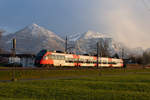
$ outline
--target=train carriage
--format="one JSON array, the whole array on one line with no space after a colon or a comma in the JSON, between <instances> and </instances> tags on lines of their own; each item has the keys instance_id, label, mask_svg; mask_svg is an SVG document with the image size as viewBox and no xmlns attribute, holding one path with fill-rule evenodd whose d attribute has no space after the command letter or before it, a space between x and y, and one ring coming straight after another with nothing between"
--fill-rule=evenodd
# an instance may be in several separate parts
<instances>
[{"instance_id":1,"label":"train carriage","mask_svg":"<svg viewBox=\"0 0 150 100\"><path fill-rule=\"evenodd\" d=\"M42 50L37 54L35 62L36 67L37 66L45 66L50 67L54 66L53 67L57 66L61 67L65 66L72 67L97 67L98 64L98 67L123 67L123 60L121 59L112 58L100 57L97 59L97 57L93 56L77 55L73 54L59 53L55 52L51 52L47 50Z\"/></svg>"},{"instance_id":2,"label":"train carriage","mask_svg":"<svg viewBox=\"0 0 150 100\"><path fill-rule=\"evenodd\" d=\"M84 67L90 67L91 66L96 67L97 65L96 66L96 61L95 57L91 56L86 56L81 55L77 56L79 57L79 62L78 60L79 66Z\"/></svg>"}]
</instances>

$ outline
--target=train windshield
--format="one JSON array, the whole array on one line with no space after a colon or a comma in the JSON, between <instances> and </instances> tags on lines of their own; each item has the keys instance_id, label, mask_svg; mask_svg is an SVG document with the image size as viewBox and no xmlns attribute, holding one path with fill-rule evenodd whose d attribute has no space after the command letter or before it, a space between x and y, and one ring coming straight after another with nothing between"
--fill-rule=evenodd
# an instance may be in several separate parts
<instances>
[{"instance_id":1,"label":"train windshield","mask_svg":"<svg viewBox=\"0 0 150 100\"><path fill-rule=\"evenodd\" d=\"M37 54L36 59L37 60L41 60L41 59L47 51L48 50L42 50Z\"/></svg>"}]
</instances>

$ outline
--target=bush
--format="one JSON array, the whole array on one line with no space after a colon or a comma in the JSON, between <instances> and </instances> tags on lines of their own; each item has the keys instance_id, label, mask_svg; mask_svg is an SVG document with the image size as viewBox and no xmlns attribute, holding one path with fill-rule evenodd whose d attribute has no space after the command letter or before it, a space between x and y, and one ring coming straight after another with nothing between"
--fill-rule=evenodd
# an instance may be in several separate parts
<instances>
[{"instance_id":1,"label":"bush","mask_svg":"<svg viewBox=\"0 0 150 100\"><path fill-rule=\"evenodd\" d=\"M150 52L144 52L143 54L142 61L144 65L146 65L150 64Z\"/></svg>"}]
</instances>

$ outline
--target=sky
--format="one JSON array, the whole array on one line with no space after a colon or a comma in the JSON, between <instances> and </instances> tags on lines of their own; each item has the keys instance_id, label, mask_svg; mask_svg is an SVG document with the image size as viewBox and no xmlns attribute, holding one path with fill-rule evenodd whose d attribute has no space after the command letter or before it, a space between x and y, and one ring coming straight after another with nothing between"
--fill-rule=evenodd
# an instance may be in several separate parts
<instances>
[{"instance_id":1,"label":"sky","mask_svg":"<svg viewBox=\"0 0 150 100\"><path fill-rule=\"evenodd\" d=\"M0 0L0 28L2 28L10 32L14 32L19 30L30 24L35 23L48 29L58 34L62 34L78 32L86 32L89 30L91 30L102 33L108 33L112 34L115 39L122 42L131 47L141 47L145 48L150 47L150 44L147 42L150 42L150 27L149 29L150 23L150 0Z\"/></svg>"}]
</instances>

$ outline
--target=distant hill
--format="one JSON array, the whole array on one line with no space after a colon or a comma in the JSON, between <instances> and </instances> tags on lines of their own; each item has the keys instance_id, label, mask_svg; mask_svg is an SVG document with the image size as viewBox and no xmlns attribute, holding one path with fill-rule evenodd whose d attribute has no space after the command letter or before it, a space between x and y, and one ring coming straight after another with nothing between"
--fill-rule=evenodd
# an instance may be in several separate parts
<instances>
[{"instance_id":1,"label":"distant hill","mask_svg":"<svg viewBox=\"0 0 150 100\"><path fill-rule=\"evenodd\" d=\"M54 33L54 32L48 30L42 27L37 25L38 24L32 24L30 25L25 27L25 28L18 31L16 33L5 36L3 36L3 41L5 45L2 47L6 50L10 50L12 46L11 47L12 43L12 39L15 38L16 38L17 44L17 49L16 49L18 53L36 53L40 51L41 49L58 50L62 50L63 52L64 48L64 43L65 41Z\"/></svg>"},{"instance_id":2,"label":"distant hill","mask_svg":"<svg viewBox=\"0 0 150 100\"><path fill-rule=\"evenodd\" d=\"M20 30L13 34L5 35L3 37L1 43L3 44L3 48L8 51L10 51L12 47L12 39L15 38L16 38L17 42L17 53L36 53L40 51L42 49L55 50L59 50L64 51L65 43L65 39L62 38L58 36L53 32L42 27L36 24L30 24L32 25L27 26L23 29ZM133 56L138 55L142 55L143 51L143 49L139 47L137 48L129 48L122 43L117 42L119 41L114 40L110 34L96 32L89 30L91 31L89 31L82 33L78 33L68 34L68 51L78 54L87 54L96 53L96 43L99 41L105 40L109 45L109 49L110 53L112 56L117 53L121 58L122 55L122 50L124 50L124 56L133 55ZM66 34L62 36L65 37L66 35Z\"/></svg>"},{"instance_id":3,"label":"distant hill","mask_svg":"<svg viewBox=\"0 0 150 100\"><path fill-rule=\"evenodd\" d=\"M110 34L105 34L97 32L96 32L89 30L89 31L82 33L76 33L75 35L75 33L69 36L68 39L72 45L73 47L74 45L74 51L77 53L82 53L80 54L88 53L86 54L92 53L96 53L96 51L97 45L96 45L98 41L104 40L108 42L109 46L109 49L113 48L112 47L112 38Z\"/></svg>"},{"instance_id":4,"label":"distant hill","mask_svg":"<svg viewBox=\"0 0 150 100\"><path fill-rule=\"evenodd\" d=\"M143 51L143 49L139 47L137 48L132 48L134 49L129 48L122 43L118 42L119 41L114 40L110 34L104 33L95 32L90 30L91 31L88 31L84 33L75 33L68 36L68 40L70 41L69 44L70 42L70 47L73 47L72 51L76 52L78 55L78 53L81 54L85 54L96 53L96 49L97 47L96 43L99 41L105 41L109 44L108 49L111 55L112 56L116 54L117 53L121 58L122 56L122 50L125 50L123 51L124 53L124 57L127 57L129 55L142 55Z\"/></svg>"}]
</instances>

